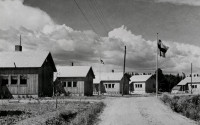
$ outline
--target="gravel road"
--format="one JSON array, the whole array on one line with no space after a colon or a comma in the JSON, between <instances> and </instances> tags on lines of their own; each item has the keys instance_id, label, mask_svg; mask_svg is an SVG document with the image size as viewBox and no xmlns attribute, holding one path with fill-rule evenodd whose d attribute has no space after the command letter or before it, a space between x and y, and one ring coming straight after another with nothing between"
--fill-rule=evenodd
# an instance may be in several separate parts
<instances>
[{"instance_id":1,"label":"gravel road","mask_svg":"<svg viewBox=\"0 0 200 125\"><path fill-rule=\"evenodd\" d=\"M122 98L107 98L104 102L108 105L107 106L104 111L101 115L100 117L101 121L98 125L197 125L197 123L179 114L172 111L169 107L164 104L158 99L155 97L140 97L124 98L120 97Z\"/></svg>"}]
</instances>

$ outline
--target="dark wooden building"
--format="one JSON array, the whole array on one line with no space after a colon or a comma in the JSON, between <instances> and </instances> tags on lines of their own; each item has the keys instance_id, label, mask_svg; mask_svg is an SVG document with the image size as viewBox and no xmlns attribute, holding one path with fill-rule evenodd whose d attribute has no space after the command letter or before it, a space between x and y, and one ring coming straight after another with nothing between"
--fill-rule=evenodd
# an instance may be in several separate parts
<instances>
[{"instance_id":1,"label":"dark wooden building","mask_svg":"<svg viewBox=\"0 0 200 125\"><path fill-rule=\"evenodd\" d=\"M14 97L19 97L17 96L25 97L30 96L35 97L48 96L52 96L53 92L53 73L57 71L52 57L50 52L35 52L23 51L22 53L22 48L16 48L16 52L1 52L0 55L0 87L1 85L0 93L0 97L3 98L7 97L9 93Z\"/></svg>"},{"instance_id":2,"label":"dark wooden building","mask_svg":"<svg viewBox=\"0 0 200 125\"><path fill-rule=\"evenodd\" d=\"M71 95L84 96L89 96L93 95L93 80L95 77L94 73L92 69L92 67L88 66L65 66L61 67L57 67L58 71L57 73L57 77L56 81L60 81L60 82L64 88L64 89L66 93L70 93Z\"/></svg>"}]
</instances>

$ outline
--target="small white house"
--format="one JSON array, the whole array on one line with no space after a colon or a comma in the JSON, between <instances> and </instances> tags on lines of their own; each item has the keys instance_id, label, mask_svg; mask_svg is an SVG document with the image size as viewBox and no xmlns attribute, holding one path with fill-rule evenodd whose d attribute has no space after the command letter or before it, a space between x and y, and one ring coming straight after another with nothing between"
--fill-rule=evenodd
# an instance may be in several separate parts
<instances>
[{"instance_id":1,"label":"small white house","mask_svg":"<svg viewBox=\"0 0 200 125\"><path fill-rule=\"evenodd\" d=\"M122 93L122 87L123 89L123 94L129 94L129 82L130 80L128 76L126 75L125 74L123 78L123 73L121 72L102 72L102 73L97 75L94 80L94 85L93 87L95 94L99 92L99 88L101 88L100 91L100 93L111 94L118 94Z\"/></svg>"},{"instance_id":2,"label":"small white house","mask_svg":"<svg viewBox=\"0 0 200 125\"><path fill-rule=\"evenodd\" d=\"M180 87L179 92L183 92L190 93L191 91L192 88L192 92L198 94L200 94L200 77L192 77L192 80L191 77L186 77L186 78L180 81L180 82L176 85Z\"/></svg>"},{"instance_id":3,"label":"small white house","mask_svg":"<svg viewBox=\"0 0 200 125\"><path fill-rule=\"evenodd\" d=\"M136 93L140 94L147 93L155 92L156 88L155 79L151 76L153 75L135 75L130 78L131 81L129 82L130 88L129 86L130 90L130 93Z\"/></svg>"}]
</instances>

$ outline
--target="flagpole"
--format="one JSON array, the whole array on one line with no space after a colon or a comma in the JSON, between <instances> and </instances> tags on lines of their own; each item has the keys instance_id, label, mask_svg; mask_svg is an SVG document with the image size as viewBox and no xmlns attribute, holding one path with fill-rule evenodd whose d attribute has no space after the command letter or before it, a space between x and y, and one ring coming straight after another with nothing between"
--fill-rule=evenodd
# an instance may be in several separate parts
<instances>
[{"instance_id":1,"label":"flagpole","mask_svg":"<svg viewBox=\"0 0 200 125\"><path fill-rule=\"evenodd\" d=\"M100 56L100 60L99 73L99 95L101 95L101 58Z\"/></svg>"},{"instance_id":2,"label":"flagpole","mask_svg":"<svg viewBox=\"0 0 200 125\"><path fill-rule=\"evenodd\" d=\"M158 32L157 34L157 39L156 48L157 46L156 51L156 97L158 97Z\"/></svg>"}]
</instances>

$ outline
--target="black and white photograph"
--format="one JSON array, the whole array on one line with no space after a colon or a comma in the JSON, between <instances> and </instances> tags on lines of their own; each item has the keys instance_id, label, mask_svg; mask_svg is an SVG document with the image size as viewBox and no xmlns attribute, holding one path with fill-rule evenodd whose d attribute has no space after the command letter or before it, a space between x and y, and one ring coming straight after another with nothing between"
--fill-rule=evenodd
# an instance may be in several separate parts
<instances>
[{"instance_id":1,"label":"black and white photograph","mask_svg":"<svg viewBox=\"0 0 200 125\"><path fill-rule=\"evenodd\" d=\"M0 125L200 125L200 0L0 0Z\"/></svg>"}]
</instances>

